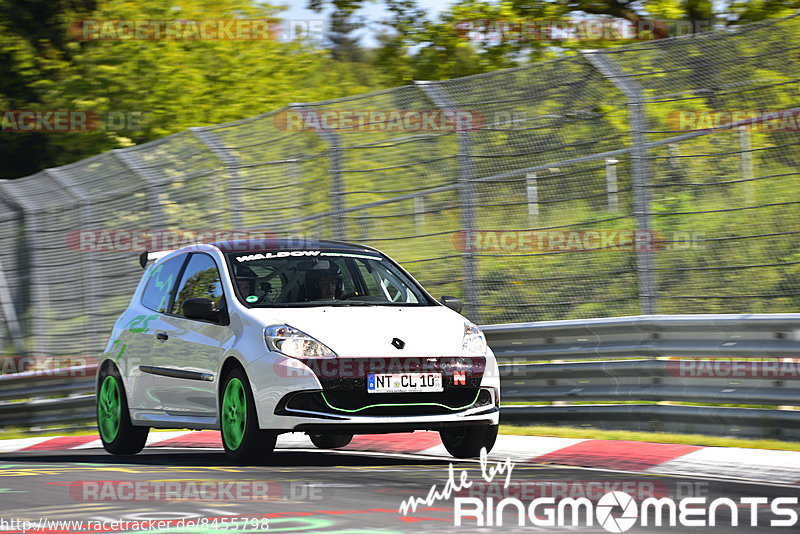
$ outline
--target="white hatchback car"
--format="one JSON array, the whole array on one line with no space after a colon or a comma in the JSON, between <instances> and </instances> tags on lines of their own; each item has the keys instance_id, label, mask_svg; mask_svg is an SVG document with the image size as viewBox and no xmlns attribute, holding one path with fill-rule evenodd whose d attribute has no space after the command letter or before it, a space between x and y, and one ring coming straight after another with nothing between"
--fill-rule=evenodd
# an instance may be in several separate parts
<instances>
[{"instance_id":1,"label":"white hatchback car","mask_svg":"<svg viewBox=\"0 0 800 534\"><path fill-rule=\"evenodd\" d=\"M455 457L473 457L494 445L499 417L499 376L496 361L480 329L460 315L461 302L452 296L437 301L397 263L374 248L344 242L276 240L258 247L234 241L195 245L166 253L142 255L141 263L146 269L127 309L117 320L99 367L97 382L97 411L99 432L106 451L116 454L135 454L143 448L150 428L220 429L225 452L237 463L258 462L270 456L279 433L305 432L320 449L347 446L353 435L437 429L447 450Z\"/></svg>"}]
</instances>

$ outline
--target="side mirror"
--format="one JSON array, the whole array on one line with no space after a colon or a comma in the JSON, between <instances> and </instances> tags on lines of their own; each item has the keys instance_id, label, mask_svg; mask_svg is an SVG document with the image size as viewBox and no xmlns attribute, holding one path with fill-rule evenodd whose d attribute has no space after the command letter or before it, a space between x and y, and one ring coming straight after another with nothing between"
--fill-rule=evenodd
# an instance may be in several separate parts
<instances>
[{"instance_id":1,"label":"side mirror","mask_svg":"<svg viewBox=\"0 0 800 534\"><path fill-rule=\"evenodd\" d=\"M191 319L207 320L212 322L219 323L221 319L221 315L219 311L215 309L212 300L205 298L189 298L182 305L182 313L184 317Z\"/></svg>"},{"instance_id":2,"label":"side mirror","mask_svg":"<svg viewBox=\"0 0 800 534\"><path fill-rule=\"evenodd\" d=\"M449 308L458 313L461 313L463 305L460 299L456 297L450 296L442 296L439 301L445 306Z\"/></svg>"}]
</instances>

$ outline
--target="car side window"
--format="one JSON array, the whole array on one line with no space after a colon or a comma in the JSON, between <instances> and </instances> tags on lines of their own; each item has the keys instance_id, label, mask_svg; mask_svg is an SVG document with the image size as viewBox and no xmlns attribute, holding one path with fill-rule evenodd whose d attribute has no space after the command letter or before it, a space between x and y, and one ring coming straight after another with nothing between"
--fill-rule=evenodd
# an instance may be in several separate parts
<instances>
[{"instance_id":1,"label":"car side window","mask_svg":"<svg viewBox=\"0 0 800 534\"><path fill-rule=\"evenodd\" d=\"M172 313L176 315L182 315L182 305L189 298L206 298L212 301L216 309L219 309L223 299L223 294L219 271L213 258L205 254L195 252L191 257L181 279L173 307Z\"/></svg>"},{"instance_id":2,"label":"car side window","mask_svg":"<svg viewBox=\"0 0 800 534\"><path fill-rule=\"evenodd\" d=\"M375 294L379 295L392 302L419 303L418 298L392 273L379 264L373 267L371 275L372 281L368 281L367 284L371 292L373 291L373 284L379 288Z\"/></svg>"},{"instance_id":3,"label":"car side window","mask_svg":"<svg viewBox=\"0 0 800 534\"><path fill-rule=\"evenodd\" d=\"M364 262L359 260L356 263L369 295L376 296L384 296L380 286L374 273L374 269Z\"/></svg>"},{"instance_id":4,"label":"car side window","mask_svg":"<svg viewBox=\"0 0 800 534\"><path fill-rule=\"evenodd\" d=\"M169 260L155 267L151 273L142 295L141 301L142 305L148 308L161 313L167 313L172 290L186 258L185 254Z\"/></svg>"}]
</instances>

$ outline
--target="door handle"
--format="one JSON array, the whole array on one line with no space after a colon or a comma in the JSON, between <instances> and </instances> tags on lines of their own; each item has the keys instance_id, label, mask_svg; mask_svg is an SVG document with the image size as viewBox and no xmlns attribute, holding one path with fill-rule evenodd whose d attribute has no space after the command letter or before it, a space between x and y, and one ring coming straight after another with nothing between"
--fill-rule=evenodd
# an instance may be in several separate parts
<instances>
[{"instance_id":1,"label":"door handle","mask_svg":"<svg viewBox=\"0 0 800 534\"><path fill-rule=\"evenodd\" d=\"M156 338L163 341L168 339L169 335L163 332L160 332L156 334Z\"/></svg>"}]
</instances>

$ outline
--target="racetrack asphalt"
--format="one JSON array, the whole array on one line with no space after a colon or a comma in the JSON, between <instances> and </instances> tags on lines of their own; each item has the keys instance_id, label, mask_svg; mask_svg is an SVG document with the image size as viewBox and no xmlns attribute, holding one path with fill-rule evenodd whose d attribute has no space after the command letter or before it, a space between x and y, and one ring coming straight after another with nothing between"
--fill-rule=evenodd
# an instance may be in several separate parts
<instances>
[{"instance_id":1,"label":"racetrack asphalt","mask_svg":"<svg viewBox=\"0 0 800 534\"><path fill-rule=\"evenodd\" d=\"M503 526L479 526L474 518L466 518L462 527L454 526L454 495L402 516L398 511L401 503L410 497L425 498L434 483L440 491L448 479L449 459L416 455L306 449L276 450L265 466L232 466L220 450L148 449L136 456L116 457L95 449L66 451L19 452L0 454L0 534L31 532L97 532L102 520L104 532L193 532L213 534L236 532L263 532L347 534L445 532L609 532L594 519L589 527L587 517L580 517L578 526L546 527L532 525L528 518L521 527L514 507L506 507ZM798 487L736 481L519 463L514 464L508 488L504 488L505 473L498 473L490 485L485 482L478 461L453 461L454 479L458 481L462 470L473 485L458 494L485 500L493 496L495 505L503 496L519 497L526 506L532 498L553 495L596 498L609 491L625 491L638 500L648 496L728 498L738 502L741 497L797 497ZM723 505L718 510L716 527L655 526L641 526L641 519L627 532L798 532L797 524L791 528L770 526L771 519L781 519L765 504L755 507L759 525L751 527L750 506L738 505L739 527L731 527L731 511ZM55 520L83 521L82 525L52 525ZM158 519L166 522L144 526L133 522ZM623 514L622 507L611 512L615 518ZM29 521L27 526L10 520ZM132 522L116 526L113 521ZM540 508L536 516L545 518ZM201 521L187 526L186 521Z\"/></svg>"}]
</instances>

